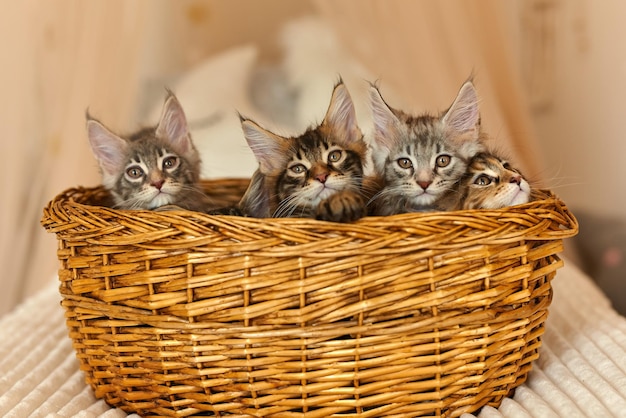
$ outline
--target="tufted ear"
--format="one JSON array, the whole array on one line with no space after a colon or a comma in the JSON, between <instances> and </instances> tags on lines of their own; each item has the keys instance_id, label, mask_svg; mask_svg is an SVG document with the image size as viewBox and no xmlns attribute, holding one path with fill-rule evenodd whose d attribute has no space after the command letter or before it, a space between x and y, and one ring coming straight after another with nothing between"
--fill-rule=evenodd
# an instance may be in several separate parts
<instances>
[{"instance_id":1,"label":"tufted ear","mask_svg":"<svg viewBox=\"0 0 626 418\"><path fill-rule=\"evenodd\" d=\"M480 125L480 118L477 93L471 80L467 80L460 89L453 103L447 111L443 119L443 123L445 127L446 131L452 131L457 133L474 132L477 139Z\"/></svg>"},{"instance_id":2,"label":"tufted ear","mask_svg":"<svg viewBox=\"0 0 626 418\"><path fill-rule=\"evenodd\" d=\"M168 95L165 100L160 119L156 129L156 133L157 137L167 140L180 155L186 155L193 150L193 146L186 118L182 107L173 93L168 90Z\"/></svg>"},{"instance_id":3,"label":"tufted ear","mask_svg":"<svg viewBox=\"0 0 626 418\"><path fill-rule=\"evenodd\" d=\"M328 126L335 135L337 140L341 142L345 141L345 145L353 142L362 140L362 132L358 126L354 104L347 88L341 79L340 79L333 89L331 100L322 124Z\"/></svg>"},{"instance_id":4,"label":"tufted ear","mask_svg":"<svg viewBox=\"0 0 626 418\"><path fill-rule=\"evenodd\" d=\"M87 112L87 124L88 138L93 152L105 176L117 176L123 168L127 160L128 145L126 141L109 130L97 120L91 118Z\"/></svg>"},{"instance_id":5,"label":"tufted ear","mask_svg":"<svg viewBox=\"0 0 626 418\"><path fill-rule=\"evenodd\" d=\"M259 164L259 169L262 174L271 176L280 174L287 163L285 150L288 140L261 127L251 120L240 116L243 133L246 140L250 148L254 154Z\"/></svg>"},{"instance_id":6,"label":"tufted ear","mask_svg":"<svg viewBox=\"0 0 626 418\"><path fill-rule=\"evenodd\" d=\"M370 84L369 94L374 126L374 137L377 144L389 150L395 148L401 137L401 129L402 123L384 100L379 90L374 84Z\"/></svg>"}]
</instances>

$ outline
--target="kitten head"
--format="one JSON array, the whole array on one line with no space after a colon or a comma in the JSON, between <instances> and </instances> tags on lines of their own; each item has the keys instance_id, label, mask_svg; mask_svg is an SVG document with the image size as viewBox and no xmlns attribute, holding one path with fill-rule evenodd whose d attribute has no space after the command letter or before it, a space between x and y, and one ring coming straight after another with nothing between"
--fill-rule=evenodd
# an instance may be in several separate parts
<instances>
[{"instance_id":1,"label":"kitten head","mask_svg":"<svg viewBox=\"0 0 626 418\"><path fill-rule=\"evenodd\" d=\"M494 209L526 203L530 201L531 188L528 182L518 170L514 168L504 159L489 153L478 153L470 162L467 172L460 185L460 189L464 195L461 202L461 209Z\"/></svg>"},{"instance_id":2,"label":"kitten head","mask_svg":"<svg viewBox=\"0 0 626 418\"><path fill-rule=\"evenodd\" d=\"M284 137L271 132L261 127L250 119L242 118L242 126L246 140L259 163L259 167L253 178L251 185L256 190L249 190L241 204L243 210L253 216L266 217L312 216L319 204L338 191L347 190L359 191L362 183L363 163L366 147L362 133L358 126L353 102L345 85L340 81L334 88L329 107L321 124L314 128L310 128L301 135L294 137Z\"/></svg>"},{"instance_id":3,"label":"kitten head","mask_svg":"<svg viewBox=\"0 0 626 418\"><path fill-rule=\"evenodd\" d=\"M118 209L153 209L161 206L178 204L183 194L195 191L200 171L200 158L191 140L186 119L182 107L174 95L169 91L157 127L143 129L125 138L112 132L101 123L87 115L87 124L88 136L92 150L100 166L104 185L110 192Z\"/></svg>"},{"instance_id":4,"label":"kitten head","mask_svg":"<svg viewBox=\"0 0 626 418\"><path fill-rule=\"evenodd\" d=\"M412 116L388 106L376 86L372 85L370 89L370 97L373 114L375 145L380 156L376 165L385 186L382 192L378 197L393 203L392 208L385 204L387 214L418 210L426 210L434 208L438 200L450 192L465 172L468 162L472 156L483 149L477 94L471 81L467 81L461 88L449 109L438 116L426 115Z\"/></svg>"}]
</instances>

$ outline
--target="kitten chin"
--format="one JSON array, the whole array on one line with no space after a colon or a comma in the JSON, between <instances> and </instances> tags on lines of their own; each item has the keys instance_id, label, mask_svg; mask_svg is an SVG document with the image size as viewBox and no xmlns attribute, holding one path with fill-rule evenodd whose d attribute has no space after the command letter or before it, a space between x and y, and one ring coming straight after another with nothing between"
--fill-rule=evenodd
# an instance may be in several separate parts
<instances>
[{"instance_id":1,"label":"kitten chin","mask_svg":"<svg viewBox=\"0 0 626 418\"><path fill-rule=\"evenodd\" d=\"M412 196L408 198L408 203L407 208L411 211L420 211L427 210L433 206L443 193L443 192L431 192L427 190L418 190L416 195Z\"/></svg>"},{"instance_id":2,"label":"kitten chin","mask_svg":"<svg viewBox=\"0 0 626 418\"><path fill-rule=\"evenodd\" d=\"M332 195L338 191L341 191L344 185L338 184L334 187L317 182L311 184L309 194L301 196L310 203L308 204L312 207L316 207L323 201L327 199Z\"/></svg>"},{"instance_id":3,"label":"kitten chin","mask_svg":"<svg viewBox=\"0 0 626 418\"><path fill-rule=\"evenodd\" d=\"M509 202L504 206L511 206L523 204L530 202L531 193L531 189L530 185L526 180L522 178L519 187L514 187L513 192L509 192L512 196L512 198L508 199L504 199L503 203L509 200Z\"/></svg>"},{"instance_id":4,"label":"kitten chin","mask_svg":"<svg viewBox=\"0 0 626 418\"><path fill-rule=\"evenodd\" d=\"M141 199L141 206L143 206L147 209L153 209L167 205L175 205L178 199L178 195L181 191L179 186L175 185L168 181L166 181L160 189L145 184L143 191L139 194L138 199Z\"/></svg>"}]
</instances>

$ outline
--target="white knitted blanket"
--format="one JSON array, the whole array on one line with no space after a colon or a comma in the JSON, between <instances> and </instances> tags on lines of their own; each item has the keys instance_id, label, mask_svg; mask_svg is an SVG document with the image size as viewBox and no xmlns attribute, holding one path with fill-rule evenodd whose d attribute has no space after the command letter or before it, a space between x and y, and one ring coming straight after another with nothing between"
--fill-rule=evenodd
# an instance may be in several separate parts
<instances>
[{"instance_id":1,"label":"white knitted blanket","mask_svg":"<svg viewBox=\"0 0 626 418\"><path fill-rule=\"evenodd\" d=\"M477 417L484 418L507 417L626 417L626 319L614 312L606 298L586 275L566 261L565 267L559 270L554 281L554 299L551 306L539 359L535 362L527 382L517 389L513 398L504 400L499 409L484 407ZM0 417L60 417L109 418L128 416L122 410L109 408L103 401L95 398L79 369L64 322L63 311L59 304L61 298L55 286L50 286L25 302L12 312L0 319ZM466 414L462 418L470 418L475 416Z\"/></svg>"}]
</instances>

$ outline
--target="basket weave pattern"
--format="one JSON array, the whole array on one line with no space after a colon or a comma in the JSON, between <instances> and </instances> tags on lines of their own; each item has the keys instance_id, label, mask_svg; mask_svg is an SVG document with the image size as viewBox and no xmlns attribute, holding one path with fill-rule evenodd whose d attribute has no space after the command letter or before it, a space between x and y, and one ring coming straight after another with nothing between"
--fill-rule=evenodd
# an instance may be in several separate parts
<instances>
[{"instance_id":1,"label":"basket weave pattern","mask_svg":"<svg viewBox=\"0 0 626 418\"><path fill-rule=\"evenodd\" d=\"M44 209L43 226L58 236L59 278L67 324L80 365L96 395L111 405L147 416L184 416L195 415L283 417L374 416L458 416L486 405L496 405L525 379L537 355L552 294L550 282L562 262L557 255L562 249L562 240L577 233L577 221L561 201L548 192L545 199L503 210L419 213L366 218L349 225L303 219L260 219L182 212L120 211L100 206L108 198L103 188L76 188L60 194ZM237 201L248 180L216 180L203 182L208 193L225 204Z\"/></svg>"}]
</instances>

